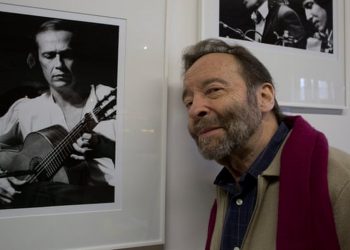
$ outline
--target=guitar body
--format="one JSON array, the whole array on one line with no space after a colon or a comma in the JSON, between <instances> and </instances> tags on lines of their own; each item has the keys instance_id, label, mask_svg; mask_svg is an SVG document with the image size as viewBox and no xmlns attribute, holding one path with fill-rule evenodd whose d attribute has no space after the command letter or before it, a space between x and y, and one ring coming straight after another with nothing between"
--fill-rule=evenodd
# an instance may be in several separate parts
<instances>
[{"instance_id":1,"label":"guitar body","mask_svg":"<svg viewBox=\"0 0 350 250\"><path fill-rule=\"evenodd\" d=\"M109 119L115 118L116 112L114 109L116 102L115 89L102 99L98 101L92 112L85 114L83 118L69 133L60 125L56 125L28 134L24 141L23 145L18 149L4 149L0 151L0 169L8 172L4 175L11 176L22 174L24 170L26 175L19 178L24 180L28 183L44 181L50 181L74 184L81 184L86 183L88 174L86 161L80 161L77 165L66 167L65 166L74 150L72 144L85 132L91 132L94 127L101 121Z\"/></svg>"},{"instance_id":2,"label":"guitar body","mask_svg":"<svg viewBox=\"0 0 350 250\"><path fill-rule=\"evenodd\" d=\"M0 168L7 171L11 172L15 171L36 170L44 158L50 154L58 144L68 133L63 127L58 125L56 125L31 133L26 137L22 147L18 149L6 149L0 151ZM61 167L53 176L52 181L57 182L69 183L69 179L68 174L65 167ZM21 176L17 179L25 179L29 176ZM45 177L39 177L37 181L45 180ZM43 170L43 176L44 176L46 170Z\"/></svg>"}]
</instances>

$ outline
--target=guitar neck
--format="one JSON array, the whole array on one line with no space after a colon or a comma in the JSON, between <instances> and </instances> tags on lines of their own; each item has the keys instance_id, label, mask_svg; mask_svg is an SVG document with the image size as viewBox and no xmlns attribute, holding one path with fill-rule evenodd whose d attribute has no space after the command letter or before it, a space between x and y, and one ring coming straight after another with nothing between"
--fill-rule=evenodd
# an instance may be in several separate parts
<instances>
[{"instance_id":1,"label":"guitar neck","mask_svg":"<svg viewBox=\"0 0 350 250\"><path fill-rule=\"evenodd\" d=\"M84 132L91 132L93 128L97 125L97 121L93 120L91 113L89 113L85 115L84 119L77 124L67 135L55 148L48 156L48 157L53 158L57 158L58 161L62 164L64 160L68 158L73 152L74 150L72 145L76 142L79 137L81 137Z\"/></svg>"}]
</instances>

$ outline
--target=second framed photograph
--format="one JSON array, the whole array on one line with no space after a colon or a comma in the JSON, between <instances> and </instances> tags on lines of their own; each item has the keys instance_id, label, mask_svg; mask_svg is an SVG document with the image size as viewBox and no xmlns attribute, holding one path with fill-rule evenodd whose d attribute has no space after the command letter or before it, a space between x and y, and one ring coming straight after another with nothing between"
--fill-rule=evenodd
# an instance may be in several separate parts
<instances>
[{"instance_id":1,"label":"second framed photograph","mask_svg":"<svg viewBox=\"0 0 350 250\"><path fill-rule=\"evenodd\" d=\"M200 39L211 38L220 38L232 44L238 44L246 47L258 57L268 68L274 77L278 99L281 105L299 107L342 109L347 107L345 69L344 0L337 1L329 0L241 0L237 1L223 0L214 1L206 0L200 0L201 5L200 22Z\"/></svg>"}]
</instances>

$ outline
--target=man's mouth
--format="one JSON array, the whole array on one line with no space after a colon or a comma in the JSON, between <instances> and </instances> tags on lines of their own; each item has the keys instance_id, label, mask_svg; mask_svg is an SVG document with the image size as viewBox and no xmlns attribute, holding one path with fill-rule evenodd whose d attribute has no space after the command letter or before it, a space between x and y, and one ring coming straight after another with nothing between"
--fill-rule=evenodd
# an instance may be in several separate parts
<instances>
[{"instance_id":1,"label":"man's mouth","mask_svg":"<svg viewBox=\"0 0 350 250\"><path fill-rule=\"evenodd\" d=\"M66 80L70 79L69 75L63 74L57 74L59 75L54 75L53 78L55 80Z\"/></svg>"},{"instance_id":2,"label":"man's mouth","mask_svg":"<svg viewBox=\"0 0 350 250\"><path fill-rule=\"evenodd\" d=\"M319 20L313 20L313 23L316 28L319 28L320 24L319 25Z\"/></svg>"},{"instance_id":3,"label":"man's mouth","mask_svg":"<svg viewBox=\"0 0 350 250\"><path fill-rule=\"evenodd\" d=\"M212 135L216 135L215 134L220 132L223 129L220 127L212 127L208 128L205 128L199 131L197 134L198 137L207 137Z\"/></svg>"}]
</instances>

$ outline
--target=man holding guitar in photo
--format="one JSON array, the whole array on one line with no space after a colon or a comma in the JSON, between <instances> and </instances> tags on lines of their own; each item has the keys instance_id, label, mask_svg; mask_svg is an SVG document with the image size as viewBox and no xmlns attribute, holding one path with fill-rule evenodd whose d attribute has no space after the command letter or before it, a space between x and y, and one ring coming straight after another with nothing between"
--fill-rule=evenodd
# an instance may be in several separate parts
<instances>
[{"instance_id":1,"label":"man holding guitar in photo","mask_svg":"<svg viewBox=\"0 0 350 250\"><path fill-rule=\"evenodd\" d=\"M103 85L90 85L82 80L85 72L79 65L76 44L78 40L74 31L66 21L55 19L42 24L36 34L35 39L37 51L29 61L39 63L43 75L50 90L33 99L23 98L16 101L4 116L0 117L0 187L0 208L47 206L109 202L114 202L115 127L114 110L116 105L115 90ZM23 144L17 150L9 147Z\"/></svg>"}]
</instances>

